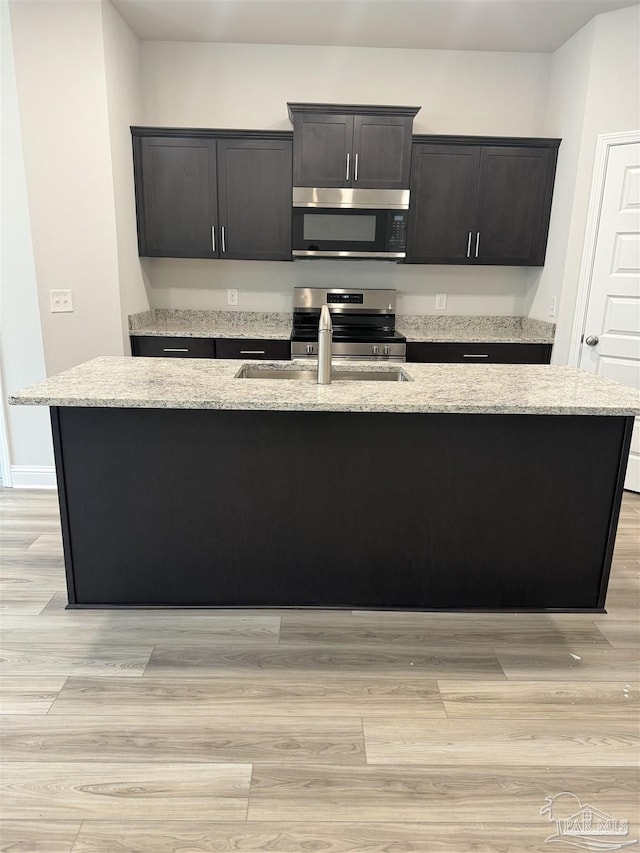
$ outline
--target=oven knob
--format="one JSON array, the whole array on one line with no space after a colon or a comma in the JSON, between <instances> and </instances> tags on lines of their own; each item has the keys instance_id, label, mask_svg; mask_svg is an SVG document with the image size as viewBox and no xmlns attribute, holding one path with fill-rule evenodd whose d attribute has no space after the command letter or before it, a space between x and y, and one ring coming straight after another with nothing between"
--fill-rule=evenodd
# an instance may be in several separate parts
<instances>
[{"instance_id":1,"label":"oven knob","mask_svg":"<svg viewBox=\"0 0 640 853\"><path fill-rule=\"evenodd\" d=\"M307 354L312 355L314 352L314 346L312 345L307 345L306 348L306 352Z\"/></svg>"},{"instance_id":2,"label":"oven knob","mask_svg":"<svg viewBox=\"0 0 640 853\"><path fill-rule=\"evenodd\" d=\"M378 355L380 351L380 350L379 346L373 346L371 351L372 353L372 355Z\"/></svg>"},{"instance_id":3,"label":"oven knob","mask_svg":"<svg viewBox=\"0 0 640 853\"><path fill-rule=\"evenodd\" d=\"M384 346L383 350L383 354L388 356L391 352L391 350L390 346Z\"/></svg>"}]
</instances>

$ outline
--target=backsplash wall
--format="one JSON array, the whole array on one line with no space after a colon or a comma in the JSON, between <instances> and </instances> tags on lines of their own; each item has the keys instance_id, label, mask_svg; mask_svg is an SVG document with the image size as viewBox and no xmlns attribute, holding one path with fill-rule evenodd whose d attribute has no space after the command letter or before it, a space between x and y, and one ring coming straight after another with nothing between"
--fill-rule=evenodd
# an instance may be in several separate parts
<instances>
[{"instance_id":1,"label":"backsplash wall","mask_svg":"<svg viewBox=\"0 0 640 853\"><path fill-rule=\"evenodd\" d=\"M447 314L527 316L537 282L537 268L479 266L472 269L456 266L406 265L377 261L345 261L319 260L287 262L265 262L182 259L144 259L143 263L147 277L152 284L149 292L150 308L227 309L227 287L239 290L239 311L291 311L293 290L295 286L394 288L398 293L397 309L399 314L435 314L435 293L448 293Z\"/></svg>"}]
</instances>

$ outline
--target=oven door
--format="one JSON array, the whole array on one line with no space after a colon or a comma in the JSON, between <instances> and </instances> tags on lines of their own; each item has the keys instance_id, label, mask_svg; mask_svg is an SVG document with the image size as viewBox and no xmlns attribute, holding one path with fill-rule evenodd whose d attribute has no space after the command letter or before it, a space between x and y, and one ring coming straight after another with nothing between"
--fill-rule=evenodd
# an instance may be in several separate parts
<instances>
[{"instance_id":1,"label":"oven door","mask_svg":"<svg viewBox=\"0 0 640 853\"><path fill-rule=\"evenodd\" d=\"M404 221L406 212L386 209L349 209L309 207L294 207L292 223L292 253L294 258L332 257L337 258L369 258L400 259L406 256L404 245L398 245L396 241L391 239L395 216Z\"/></svg>"}]
</instances>

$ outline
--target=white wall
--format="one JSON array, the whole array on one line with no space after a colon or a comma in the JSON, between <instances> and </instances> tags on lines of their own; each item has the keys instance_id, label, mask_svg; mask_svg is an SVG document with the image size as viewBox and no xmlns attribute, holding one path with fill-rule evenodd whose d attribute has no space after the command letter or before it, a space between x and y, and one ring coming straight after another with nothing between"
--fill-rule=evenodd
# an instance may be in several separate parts
<instances>
[{"instance_id":1,"label":"white wall","mask_svg":"<svg viewBox=\"0 0 640 853\"><path fill-rule=\"evenodd\" d=\"M550 295L561 294L553 363L567 363L574 318L579 274L584 246L585 231L598 135L637 129L640 125L640 8L636 6L598 16L557 52L550 80L550 95L545 132L564 137L562 166L559 170L550 235L551 248L531 310L531 316L546 319Z\"/></svg>"},{"instance_id":2,"label":"white wall","mask_svg":"<svg viewBox=\"0 0 640 853\"><path fill-rule=\"evenodd\" d=\"M559 306L566 260L582 138L595 24L592 20L552 55L547 111L544 128L545 135L562 138L559 152L545 265L539 273L539 281L529 315L542 320L551 320L550 312L551 298L555 297Z\"/></svg>"},{"instance_id":3,"label":"white wall","mask_svg":"<svg viewBox=\"0 0 640 853\"><path fill-rule=\"evenodd\" d=\"M140 62L140 41L110 3L103 3L102 9L106 86L110 146L113 182L122 337L125 351L130 352L127 318L129 314L148 310L149 304L142 266L138 255L130 126L141 123Z\"/></svg>"},{"instance_id":4,"label":"white wall","mask_svg":"<svg viewBox=\"0 0 640 853\"><path fill-rule=\"evenodd\" d=\"M12 2L10 8L23 147L46 369L49 375L99 355L123 354L114 194L107 101L101 4L97 0L42 2ZM49 290L61 288L73 290L74 313L52 314L49 310Z\"/></svg>"},{"instance_id":5,"label":"white wall","mask_svg":"<svg viewBox=\"0 0 640 853\"><path fill-rule=\"evenodd\" d=\"M2 372L2 390L6 396L45 377L45 367L42 343L24 169L8 5L0 2L1 67L0 82L1 151L0 266L0 364ZM48 410L34 407L5 407L8 430L8 467L14 468L13 474L18 482L25 468L51 468L53 459ZM3 471L3 481L7 483L9 471ZM23 471L15 472L16 466Z\"/></svg>"},{"instance_id":6,"label":"white wall","mask_svg":"<svg viewBox=\"0 0 640 853\"><path fill-rule=\"evenodd\" d=\"M550 56L533 54L359 48L160 42L141 42L144 123L151 126L290 129L286 101L410 104L423 106L414 124L415 133L432 133L527 136L540 134L546 101ZM467 268L452 266L407 266L384 263L318 261L287 263L157 260L145 262L151 284L150 296L152 307L226 308L226 287L240 289L240 310L289 310L293 286L331 283L398 288L400 312L434 312L436 292L449 293L448 313L528 314L536 278L531 270L513 267Z\"/></svg>"},{"instance_id":7,"label":"white wall","mask_svg":"<svg viewBox=\"0 0 640 853\"><path fill-rule=\"evenodd\" d=\"M144 119L148 125L269 129L292 129L287 116L286 101L421 105L414 127L416 133L523 135L537 133L543 121L547 89L549 55L542 54L280 45L142 42L142 68Z\"/></svg>"},{"instance_id":8,"label":"white wall","mask_svg":"<svg viewBox=\"0 0 640 853\"><path fill-rule=\"evenodd\" d=\"M299 261L287 263L191 260L177 259L150 259L146 264L153 287L151 296L154 308L228 309L225 287L239 288L239 310L276 311L291 311L293 286L344 286L378 288L392 287L398 290L397 313L435 313L435 292L448 293L447 311L438 313L527 316L529 307L530 271L525 268L479 267L472 271L456 266L401 265L379 261Z\"/></svg>"}]
</instances>

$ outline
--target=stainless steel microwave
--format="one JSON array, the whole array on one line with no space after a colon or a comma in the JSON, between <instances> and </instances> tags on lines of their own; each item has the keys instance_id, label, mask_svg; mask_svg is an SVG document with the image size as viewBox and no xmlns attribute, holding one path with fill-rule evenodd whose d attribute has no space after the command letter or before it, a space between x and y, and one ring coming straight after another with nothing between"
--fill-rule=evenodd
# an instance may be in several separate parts
<instances>
[{"instance_id":1,"label":"stainless steel microwave","mask_svg":"<svg viewBox=\"0 0 640 853\"><path fill-rule=\"evenodd\" d=\"M406 240L409 199L409 190L378 190L366 189L293 187L292 254L294 258L338 258L400 260L406 256Z\"/></svg>"}]
</instances>

